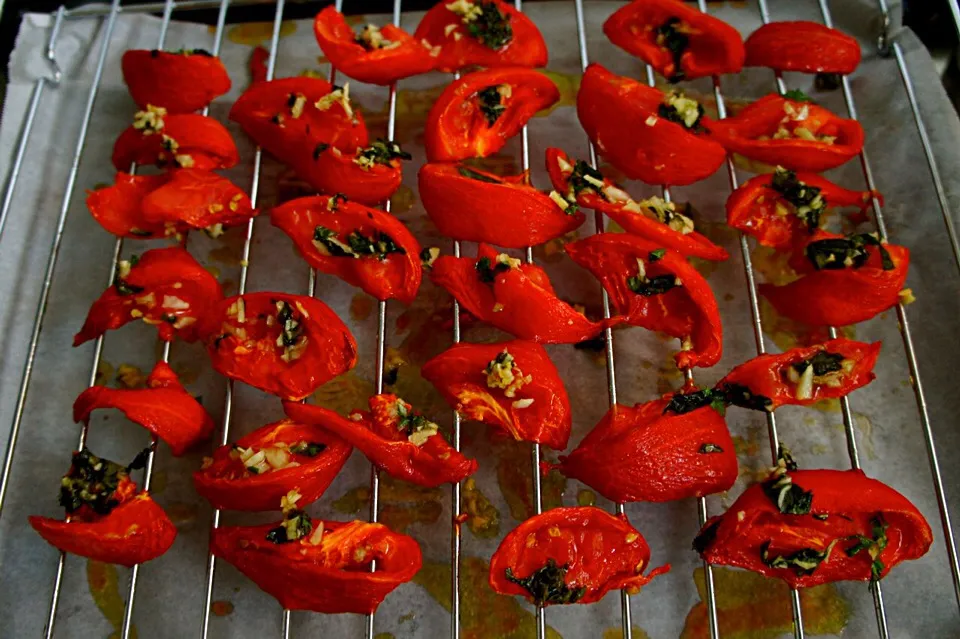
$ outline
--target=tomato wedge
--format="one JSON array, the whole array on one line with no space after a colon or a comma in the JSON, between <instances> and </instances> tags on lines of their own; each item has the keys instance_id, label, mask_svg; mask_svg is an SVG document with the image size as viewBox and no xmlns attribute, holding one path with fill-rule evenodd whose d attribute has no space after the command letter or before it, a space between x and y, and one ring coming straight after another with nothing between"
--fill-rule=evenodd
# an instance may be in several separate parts
<instances>
[{"instance_id":1,"label":"tomato wedge","mask_svg":"<svg viewBox=\"0 0 960 639\"><path fill-rule=\"evenodd\" d=\"M121 171L116 174L114 184L94 190L87 190L86 205L93 218L108 232L119 237L144 239L159 238L180 232L176 227L169 227L159 223L150 223L145 220L142 213L142 202L148 195L161 186L167 183L168 175L132 175Z\"/></svg>"},{"instance_id":2,"label":"tomato wedge","mask_svg":"<svg viewBox=\"0 0 960 639\"><path fill-rule=\"evenodd\" d=\"M215 119L197 114L167 114L163 108L149 107L137 113L133 125L124 130L115 142L112 158L113 165L119 171L129 171L132 165L205 169L228 169L239 163L239 154L234 141L228 130Z\"/></svg>"},{"instance_id":3,"label":"tomato wedge","mask_svg":"<svg viewBox=\"0 0 960 639\"><path fill-rule=\"evenodd\" d=\"M401 160L408 160L412 158L397 142L380 138L368 146L345 153L335 147L317 147L312 164L301 176L319 191L328 194L340 194L351 200L370 205L376 205L389 199L401 185L402 179Z\"/></svg>"},{"instance_id":4,"label":"tomato wedge","mask_svg":"<svg viewBox=\"0 0 960 639\"><path fill-rule=\"evenodd\" d=\"M861 49L856 39L840 31L815 22L805 21L783 21L764 24L750 35L745 42L746 56L746 66L757 66L786 71L813 73L850 74L857 68L861 59Z\"/></svg>"},{"instance_id":5,"label":"tomato wedge","mask_svg":"<svg viewBox=\"0 0 960 639\"><path fill-rule=\"evenodd\" d=\"M126 51L122 56L121 65L124 80L132 97L140 109L147 109L149 105L163 107L170 113L189 113L207 107L213 99L228 92L232 85L226 69L220 59L201 49L183 50L172 52L139 49Z\"/></svg>"}]
</instances>

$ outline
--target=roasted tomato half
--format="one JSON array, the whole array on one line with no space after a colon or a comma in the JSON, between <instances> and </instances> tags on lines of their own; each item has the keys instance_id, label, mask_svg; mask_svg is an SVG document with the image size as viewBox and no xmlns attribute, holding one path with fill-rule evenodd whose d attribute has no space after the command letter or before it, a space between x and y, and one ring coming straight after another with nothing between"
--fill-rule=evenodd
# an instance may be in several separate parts
<instances>
[{"instance_id":1,"label":"roasted tomato half","mask_svg":"<svg viewBox=\"0 0 960 639\"><path fill-rule=\"evenodd\" d=\"M221 60L202 49L184 49L173 52L142 50L126 50L121 62L123 76L132 97L140 109L146 109L151 105L165 108L169 113L189 113L207 107L213 99L228 92L231 87L231 81Z\"/></svg>"}]
</instances>

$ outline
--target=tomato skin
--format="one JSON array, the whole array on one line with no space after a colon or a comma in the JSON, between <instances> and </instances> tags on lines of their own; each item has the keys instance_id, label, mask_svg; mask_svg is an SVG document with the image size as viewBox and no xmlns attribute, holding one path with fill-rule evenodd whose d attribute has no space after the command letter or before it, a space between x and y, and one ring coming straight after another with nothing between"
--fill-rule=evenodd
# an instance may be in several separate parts
<instances>
[{"instance_id":1,"label":"tomato skin","mask_svg":"<svg viewBox=\"0 0 960 639\"><path fill-rule=\"evenodd\" d=\"M722 354L722 325L716 301L711 288L702 275L680 255L668 250L654 262L649 254L662 248L651 241L631 235L606 233L588 237L565 245L566 251L575 262L592 272L600 281L621 317L622 321L656 331L661 331L681 339L690 338L691 348L675 354L675 359L679 368L715 366ZM673 273L683 284L662 294L647 296L636 293L628 287L628 279L638 273L637 259L644 260L648 278Z\"/></svg>"},{"instance_id":2,"label":"tomato skin","mask_svg":"<svg viewBox=\"0 0 960 639\"><path fill-rule=\"evenodd\" d=\"M129 171L132 164L144 166L174 167L178 166L208 170L233 168L239 161L239 153L230 132L214 118L191 113L166 115L162 117L164 125L160 133L150 133L130 126L121 133L114 145L112 162L117 171ZM174 139L179 147L175 154L164 148L164 138ZM185 161L178 161L176 157L190 157Z\"/></svg>"},{"instance_id":3,"label":"tomato skin","mask_svg":"<svg viewBox=\"0 0 960 639\"><path fill-rule=\"evenodd\" d=\"M535 442L556 450L565 450L569 438L572 421L570 401L557 369L550 360L544 348L534 342L515 340L491 344L459 343L423 364L421 375L438 389L449 404L466 418L497 426L517 440ZM525 375L531 375L532 381L522 386L512 398L506 396L503 389L490 388L486 381L485 366L505 350L513 356L517 367ZM514 402L532 399L533 404L519 409Z\"/></svg>"},{"instance_id":4,"label":"tomato skin","mask_svg":"<svg viewBox=\"0 0 960 639\"><path fill-rule=\"evenodd\" d=\"M301 496L297 503L297 507L305 507L321 497L343 467L352 452L352 446L320 428L286 419L263 426L239 439L233 444L224 445L214 451L212 464L193 473L194 485L198 493L218 509L242 511L275 511L280 509L281 500L290 490L296 490ZM246 473L241 461L230 456L235 446L262 449L277 443L292 445L303 441L310 443L322 443L327 447L315 457L291 453L293 460L301 465L295 467L275 469L263 474Z\"/></svg>"},{"instance_id":5,"label":"tomato skin","mask_svg":"<svg viewBox=\"0 0 960 639\"><path fill-rule=\"evenodd\" d=\"M408 305L415 299L422 277L422 268L420 258L420 245L404 224L388 213L352 202L326 196L312 196L289 201L271 211L271 223L280 229L292 239L300 254L311 267L336 276L368 293L379 300L397 299ZM314 242L314 233L317 226L323 226L344 237L356 230L369 237L376 233L385 233L403 250L404 254L389 254L382 260L373 257L359 258L324 255ZM337 208L331 209L330 200L335 200Z\"/></svg>"},{"instance_id":6,"label":"tomato skin","mask_svg":"<svg viewBox=\"0 0 960 639\"><path fill-rule=\"evenodd\" d=\"M732 227L756 237L762 245L780 249L788 248L810 233L806 225L795 215L778 215L775 208L778 202L789 207L793 206L779 192L772 188L773 174L763 174L754 177L743 184L729 196L726 203L727 223ZM877 191L854 191L843 188L814 173L796 173L797 180L807 185L820 189L820 194L829 207L857 207L862 215L871 206L873 197L883 206L883 196Z\"/></svg>"},{"instance_id":7,"label":"tomato skin","mask_svg":"<svg viewBox=\"0 0 960 639\"><path fill-rule=\"evenodd\" d=\"M594 337L605 329L624 321L619 317L593 322L557 296L544 270L532 264L526 264L495 275L493 283L481 282L475 267L479 259L486 258L493 264L499 253L487 244L479 244L477 258L442 256L436 260L430 273L431 280L451 293L466 310L475 317L518 338L547 344L570 343L574 344Z\"/></svg>"},{"instance_id":8,"label":"tomato skin","mask_svg":"<svg viewBox=\"0 0 960 639\"><path fill-rule=\"evenodd\" d=\"M242 224L257 214L248 195L229 180L211 171L192 169L179 169L168 172L168 181L147 195L142 202L142 216L150 224L172 224L193 229L205 229L221 223L224 227Z\"/></svg>"},{"instance_id":9,"label":"tomato skin","mask_svg":"<svg viewBox=\"0 0 960 639\"><path fill-rule=\"evenodd\" d=\"M94 190L87 190L86 205L92 216L106 231L119 237L144 239L164 237L168 232L163 224L146 222L142 214L142 201L152 192L167 182L167 175L132 175L122 171L117 173L113 185Z\"/></svg>"},{"instance_id":10,"label":"tomato skin","mask_svg":"<svg viewBox=\"0 0 960 639\"><path fill-rule=\"evenodd\" d=\"M805 246L798 246L792 255L791 264L802 277L785 285L759 284L759 293L768 300L779 314L811 326L846 326L867 320L899 303L899 292L903 289L909 269L910 253L906 247L889 244L884 244L895 267L890 270L883 270L877 246L865 247L870 257L862 267L837 270L814 270L804 255ZM820 231L810 238L809 242L843 237Z\"/></svg>"},{"instance_id":11,"label":"tomato skin","mask_svg":"<svg viewBox=\"0 0 960 639\"><path fill-rule=\"evenodd\" d=\"M73 418L75 422L88 422L92 412L97 409L112 408L120 410L130 420L142 426L168 444L174 456L180 456L201 442L208 439L214 428L213 420L202 406L183 386L170 366L164 362L158 362L148 377L144 389L109 388L102 386L90 386L78 396L73 407Z\"/></svg>"},{"instance_id":12,"label":"tomato skin","mask_svg":"<svg viewBox=\"0 0 960 639\"><path fill-rule=\"evenodd\" d=\"M792 170L818 173L842 165L861 152L864 142L864 131L857 120L840 118L828 110L811 103L788 100L778 94L770 94L750 104L734 116L714 122L711 128L714 138L730 152L774 166L782 166ZM774 139L774 135L785 119L789 120L786 108L800 112L806 108L808 115L804 120L791 120L788 124L793 127L799 121L815 136L832 136L837 139L831 144L821 141L796 138Z\"/></svg>"},{"instance_id":13,"label":"tomato skin","mask_svg":"<svg viewBox=\"0 0 960 639\"><path fill-rule=\"evenodd\" d=\"M447 2L437 2L420 21L413 37L418 42L426 41L433 47L440 47L435 69L452 73L467 67L477 66L489 68L510 67L545 67L548 60L547 48L541 33L529 17L516 9L513 4L498 0L489 0L508 21L513 33L513 38L500 49L492 49L470 35L463 25L461 16L446 8ZM456 25L451 30L450 25Z\"/></svg>"},{"instance_id":14,"label":"tomato skin","mask_svg":"<svg viewBox=\"0 0 960 639\"><path fill-rule=\"evenodd\" d=\"M745 53L743 40L736 29L719 19L702 12L677 0L635 0L615 11L603 25L603 31L613 44L646 62L671 82L686 79L741 72L744 62ZM681 56L679 70L672 53L667 47L657 43L656 29L671 19L679 19L686 28L689 45Z\"/></svg>"},{"instance_id":15,"label":"tomato skin","mask_svg":"<svg viewBox=\"0 0 960 639\"><path fill-rule=\"evenodd\" d=\"M178 336L186 342L196 341L210 319L214 306L223 297L218 281L186 251L179 247L147 250L130 269L129 274L119 280L131 290L122 292L117 283L108 287L92 305L81 329L74 337L73 346L78 346L107 332L121 327L140 316L147 322L156 325L161 339L169 342ZM170 317L177 318L174 323L169 322Z\"/></svg>"},{"instance_id":16,"label":"tomato skin","mask_svg":"<svg viewBox=\"0 0 960 639\"><path fill-rule=\"evenodd\" d=\"M311 297L272 292L258 292L227 298L220 302L212 314L214 319L203 336L214 368L219 373L285 399L303 400L321 385L356 366L357 346L352 334L335 313L324 302ZM282 329L275 320L278 302L285 302L293 311L300 326L299 335L306 338L306 345L300 354L289 362L282 360L285 349L275 345ZM246 320L241 323L237 307L242 300ZM274 317L272 325L266 322L265 317Z\"/></svg>"},{"instance_id":17,"label":"tomato skin","mask_svg":"<svg viewBox=\"0 0 960 639\"><path fill-rule=\"evenodd\" d=\"M745 65L749 67L765 67L783 71L793 71L809 73L828 73L849 74L854 72L861 60L861 49L856 39L840 31L815 22L803 21L783 21L764 24L750 35L745 42L746 56Z\"/></svg>"},{"instance_id":18,"label":"tomato skin","mask_svg":"<svg viewBox=\"0 0 960 639\"><path fill-rule=\"evenodd\" d=\"M879 515L887 525L888 543L878 556L883 565L880 576L885 576L892 567L903 561L918 558L926 553L933 541L930 526L913 504L897 491L877 480L869 478L860 470L846 470L798 470L788 473L794 484L813 493L811 513L806 515L782 514L764 491L761 483L752 484L723 515L710 518L702 528L695 544L704 560L714 564L744 568L768 577L782 579L792 588L804 588L844 580L868 581L871 577L871 557L864 551L851 557L845 552L857 542L852 537L840 543L811 575L800 576L790 568L772 568L761 561L761 545L769 541L773 555L788 555L799 547L811 547L821 551L834 539L858 535L871 536L869 520ZM813 514L828 515L824 520L814 519Z\"/></svg>"},{"instance_id":19,"label":"tomato skin","mask_svg":"<svg viewBox=\"0 0 960 639\"><path fill-rule=\"evenodd\" d=\"M334 146L319 154L301 176L319 191L326 194L341 194L354 201L373 206L385 202L398 190L402 182L401 160L391 159L388 165L378 163L369 168L362 168L356 161L360 148L348 153L342 152Z\"/></svg>"},{"instance_id":20,"label":"tomato skin","mask_svg":"<svg viewBox=\"0 0 960 639\"><path fill-rule=\"evenodd\" d=\"M127 50L122 57L121 64L123 76L132 97L141 110L150 105L163 107L170 113L190 113L206 107L215 98L228 92L231 87L231 81L223 64L218 57L201 54L188 54L143 49L137 50Z\"/></svg>"},{"instance_id":21,"label":"tomato skin","mask_svg":"<svg viewBox=\"0 0 960 639\"><path fill-rule=\"evenodd\" d=\"M429 162L456 161L474 157L486 157L500 151L508 139L516 135L535 113L552 105L560 99L559 89L547 76L535 70L523 68L497 68L472 72L451 83L435 101L429 113L424 133L424 141ZM510 96L501 98L500 104L506 107L491 126L474 96L486 88L502 85L510 86Z\"/></svg>"},{"instance_id":22,"label":"tomato skin","mask_svg":"<svg viewBox=\"0 0 960 639\"><path fill-rule=\"evenodd\" d=\"M482 242L510 248L520 248L537 245L561 236L579 227L586 217L579 209L572 215L567 214L546 194L529 185L527 174L500 177L470 168L471 172L485 176L489 180L500 180L497 184L461 175L459 166L446 163L430 163L422 166L419 173L419 193L425 209L442 234L455 240Z\"/></svg>"},{"instance_id":23,"label":"tomato skin","mask_svg":"<svg viewBox=\"0 0 960 639\"><path fill-rule=\"evenodd\" d=\"M724 418L719 412L707 406L683 414L663 413L670 400L665 398L629 407L616 403L570 455L560 457L560 469L563 474L582 481L605 497L618 503L631 502L663 502L701 496L729 490L738 477L738 465L735 449ZM703 447L709 444L720 450L702 453Z\"/></svg>"},{"instance_id":24,"label":"tomato skin","mask_svg":"<svg viewBox=\"0 0 960 639\"><path fill-rule=\"evenodd\" d=\"M649 563L650 550L643 536L629 524L623 515L613 516L595 506L554 508L526 520L506 535L491 560L489 584L499 594L530 597L524 588L505 579L508 567L516 577L526 578L552 559L560 566L568 566L564 584L571 588L585 587L586 591L576 603L586 604L598 601L609 591L622 589L633 595L655 577L669 571L669 565L654 569L646 575L641 574ZM535 541L529 545L531 535Z\"/></svg>"},{"instance_id":25,"label":"tomato skin","mask_svg":"<svg viewBox=\"0 0 960 639\"><path fill-rule=\"evenodd\" d=\"M716 385L720 388L732 384L748 387L753 395L768 397L771 401L768 411L783 405L811 405L821 400L842 397L857 389L870 383L877 376L872 372L883 343L875 342L870 344L842 338L837 338L823 343L810 346L793 348L778 354L763 354L737 366ZM798 399L796 385L787 380L786 373L793 364L807 361L820 352L839 354L854 362L853 369L840 375L841 385L814 384L810 399Z\"/></svg>"},{"instance_id":26,"label":"tomato skin","mask_svg":"<svg viewBox=\"0 0 960 639\"><path fill-rule=\"evenodd\" d=\"M41 516L28 516L29 523L44 540L62 551L105 563L117 564L129 567L152 560L163 554L173 545L177 532L175 526L160 506L145 492L140 492L116 507L108 514L93 521L83 521L75 519L69 522Z\"/></svg>"},{"instance_id":27,"label":"tomato skin","mask_svg":"<svg viewBox=\"0 0 960 639\"><path fill-rule=\"evenodd\" d=\"M591 64L584 74L577 97L577 113L580 122L599 152L628 177L655 185L678 186L692 184L712 175L726 160L726 152L711 135L692 133L683 126L659 116L658 108L667 97L660 90L629 78L613 74L598 64ZM704 116L700 121L705 129L712 132L716 122Z\"/></svg>"},{"instance_id":28,"label":"tomato skin","mask_svg":"<svg viewBox=\"0 0 960 639\"><path fill-rule=\"evenodd\" d=\"M386 40L400 45L371 51L355 41L355 33L342 14L329 5L316 15L313 26L316 39L322 51L336 69L349 77L362 82L386 86L401 79L432 71L436 65L436 60L425 45L402 29L391 24L381 27L380 32Z\"/></svg>"},{"instance_id":29,"label":"tomato skin","mask_svg":"<svg viewBox=\"0 0 960 639\"><path fill-rule=\"evenodd\" d=\"M662 247L672 249L686 256L693 256L716 261L723 261L729 258L727 251L696 231L684 234L659 221L626 209L628 202L609 200L599 195L594 191L583 190L575 194L578 206L601 212L612 219L628 233L642 237L656 243ZM562 150L555 148L548 148L546 152L546 167L555 191L565 195L572 191L569 178L572 172L561 169L561 161L573 167L574 163ZM608 178L604 178L604 184L623 192L622 188Z\"/></svg>"},{"instance_id":30,"label":"tomato skin","mask_svg":"<svg viewBox=\"0 0 960 639\"><path fill-rule=\"evenodd\" d=\"M341 438L359 450L374 464L392 476L421 486L433 488L448 483L456 483L476 472L478 466L476 460L465 457L448 443L441 434L431 435L421 447L408 440L398 427L399 420L395 411L390 409L399 399L395 395L383 394L369 397L371 412L354 411L348 419L322 407L284 401L284 411L290 418L300 422L318 426Z\"/></svg>"},{"instance_id":31,"label":"tomato skin","mask_svg":"<svg viewBox=\"0 0 960 639\"><path fill-rule=\"evenodd\" d=\"M314 525L323 525L325 530L320 545L314 546L303 540L276 544L266 540L266 534L281 522L257 526L221 526L212 532L210 548L212 553L233 565L288 610L306 610L330 614L343 613L372 614L387 595L399 585L412 579L422 566L422 554L419 546L413 538L392 531L382 524L356 521L351 522L317 521ZM377 572L369 572L370 560L376 560Z\"/></svg>"}]
</instances>

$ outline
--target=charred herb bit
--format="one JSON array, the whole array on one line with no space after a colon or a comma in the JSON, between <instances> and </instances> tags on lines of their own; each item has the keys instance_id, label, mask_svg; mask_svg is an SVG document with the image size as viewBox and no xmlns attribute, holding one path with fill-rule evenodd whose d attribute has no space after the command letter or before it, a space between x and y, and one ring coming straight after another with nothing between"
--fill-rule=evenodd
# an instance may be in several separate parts
<instances>
[{"instance_id":1,"label":"charred herb bit","mask_svg":"<svg viewBox=\"0 0 960 639\"><path fill-rule=\"evenodd\" d=\"M314 231L313 241L326 249L331 256L336 257L350 257L354 255L351 247L338 239L336 231L318 224Z\"/></svg>"},{"instance_id":2,"label":"charred herb bit","mask_svg":"<svg viewBox=\"0 0 960 639\"><path fill-rule=\"evenodd\" d=\"M707 130L702 125L701 121L705 112L703 106L696 101L677 92L672 92L666 96L666 101L658 106L658 115L667 120L679 124L689 131L700 132Z\"/></svg>"},{"instance_id":3,"label":"charred herb bit","mask_svg":"<svg viewBox=\"0 0 960 639\"><path fill-rule=\"evenodd\" d=\"M693 548L697 553L702 555L710 546L716 538L716 535L721 522L718 518L717 520L702 530L695 538L693 542Z\"/></svg>"},{"instance_id":4,"label":"charred herb bit","mask_svg":"<svg viewBox=\"0 0 960 639\"><path fill-rule=\"evenodd\" d=\"M648 278L642 278L638 276L632 276L627 279L628 288L635 293L646 297L664 294L670 290L679 286L676 277L672 274L664 274Z\"/></svg>"},{"instance_id":5,"label":"charred herb bit","mask_svg":"<svg viewBox=\"0 0 960 639\"><path fill-rule=\"evenodd\" d=\"M568 176L568 183L572 189L574 196L585 190L592 190L605 199L607 199L603 191L604 181L605 179L602 173L585 162L581 160L576 160L572 173Z\"/></svg>"},{"instance_id":6,"label":"charred herb bit","mask_svg":"<svg viewBox=\"0 0 960 639\"><path fill-rule=\"evenodd\" d=\"M502 184L502 180L495 177L483 174L464 166L458 166L458 171L461 176L483 182L497 184Z\"/></svg>"},{"instance_id":7,"label":"charred herb bit","mask_svg":"<svg viewBox=\"0 0 960 639\"><path fill-rule=\"evenodd\" d=\"M793 89L786 92L782 95L785 99L797 102L814 102L811 97L806 94L801 90L797 89Z\"/></svg>"},{"instance_id":8,"label":"charred herb bit","mask_svg":"<svg viewBox=\"0 0 960 639\"><path fill-rule=\"evenodd\" d=\"M530 576L523 578L516 577L510 567L506 568L505 575L507 580L520 586L528 592L538 607L542 607L549 604L572 604L580 600L586 594L586 587L570 588L565 582L565 576L569 565L558 566L555 560L550 558L544 566L534 572Z\"/></svg>"},{"instance_id":9,"label":"charred herb bit","mask_svg":"<svg viewBox=\"0 0 960 639\"><path fill-rule=\"evenodd\" d=\"M806 246L806 255L816 270L839 270L847 268L861 268L869 259L868 246L876 246L880 255L882 270L893 270L895 266L887 250L876 236L872 234L857 234L842 238L833 238L815 241Z\"/></svg>"},{"instance_id":10,"label":"charred herb bit","mask_svg":"<svg viewBox=\"0 0 960 639\"><path fill-rule=\"evenodd\" d=\"M724 452L720 446L710 443L704 443L700 448L698 452L702 454L720 453Z\"/></svg>"},{"instance_id":11,"label":"charred herb bit","mask_svg":"<svg viewBox=\"0 0 960 639\"><path fill-rule=\"evenodd\" d=\"M801 549L787 556L779 555L771 557L769 553L770 542L768 541L761 545L760 549L762 561L771 568L792 569L799 576L812 575L822 562L828 559L834 547L840 540L836 539L827 546L824 550L820 551L810 548Z\"/></svg>"},{"instance_id":12,"label":"charred herb bit","mask_svg":"<svg viewBox=\"0 0 960 639\"><path fill-rule=\"evenodd\" d=\"M484 257L479 259L475 265L475 269L477 272L480 280L485 283L493 283L497 274L510 270L510 265L500 262L492 264L490 258Z\"/></svg>"},{"instance_id":13,"label":"charred herb bit","mask_svg":"<svg viewBox=\"0 0 960 639\"><path fill-rule=\"evenodd\" d=\"M370 146L363 149L358 153L354 161L363 168L369 169L377 164L390 166L394 160L408 160L413 159L411 155L403 150L399 143L381 138L377 138Z\"/></svg>"},{"instance_id":14,"label":"charred herb bit","mask_svg":"<svg viewBox=\"0 0 960 639\"><path fill-rule=\"evenodd\" d=\"M715 389L704 389L689 393L677 393L672 396L670 401L663 411L663 414L672 413L680 415L708 406L714 409L722 415L725 413L726 403L726 398L723 393Z\"/></svg>"},{"instance_id":15,"label":"charred herb bit","mask_svg":"<svg viewBox=\"0 0 960 639\"><path fill-rule=\"evenodd\" d=\"M813 493L793 483L788 471L796 470L796 465L789 453L782 445L778 450L778 462L771 475L762 485L762 489L767 496L777 507L782 514L800 515L810 514L813 500Z\"/></svg>"},{"instance_id":16,"label":"charred herb bit","mask_svg":"<svg viewBox=\"0 0 960 639\"><path fill-rule=\"evenodd\" d=\"M845 359L843 355L824 351L820 351L810 358L806 360L792 364L792 368L799 374L803 374L807 367L813 366L813 375L819 377L834 372L841 371L843 367L842 363Z\"/></svg>"},{"instance_id":17,"label":"charred herb bit","mask_svg":"<svg viewBox=\"0 0 960 639\"><path fill-rule=\"evenodd\" d=\"M485 117L489 126L493 126L506 109L506 106L502 104L502 100L503 94L499 85L491 85L477 92L477 100L481 111Z\"/></svg>"},{"instance_id":18,"label":"charred herb bit","mask_svg":"<svg viewBox=\"0 0 960 639\"><path fill-rule=\"evenodd\" d=\"M276 307L278 311L277 316L277 322L281 328L281 332L276 341L276 346L281 347L288 348L296 346L301 337L302 329L301 323L293 317L293 309L290 304L285 301L276 301Z\"/></svg>"},{"instance_id":19,"label":"charred herb bit","mask_svg":"<svg viewBox=\"0 0 960 639\"><path fill-rule=\"evenodd\" d=\"M501 13L498 6L492 2L479 2L474 5L481 11L475 17L466 23L466 30L469 35L491 49L497 50L510 43L513 37L513 32L509 23L510 17Z\"/></svg>"},{"instance_id":20,"label":"charred herb bit","mask_svg":"<svg viewBox=\"0 0 960 639\"><path fill-rule=\"evenodd\" d=\"M146 289L142 287L130 284L118 275L115 279L114 284L115 289L119 295L124 296L134 295L142 292Z\"/></svg>"},{"instance_id":21,"label":"charred herb bit","mask_svg":"<svg viewBox=\"0 0 960 639\"><path fill-rule=\"evenodd\" d=\"M312 156L314 160L318 160L324 151L325 152L329 147L329 144L323 143L318 143L313 152Z\"/></svg>"},{"instance_id":22,"label":"charred herb bit","mask_svg":"<svg viewBox=\"0 0 960 639\"><path fill-rule=\"evenodd\" d=\"M681 63L683 54L689 46L689 37L684 31L684 26L682 20L676 17L672 17L654 30L657 45L666 48L671 54L673 58L675 69L673 74L667 78L669 82L675 83L685 79L685 74L682 69Z\"/></svg>"},{"instance_id":23,"label":"charred herb bit","mask_svg":"<svg viewBox=\"0 0 960 639\"><path fill-rule=\"evenodd\" d=\"M303 511L294 509L285 512L283 522L278 526L268 531L265 539L275 544L280 544L295 541L310 535L313 528L313 524L309 515Z\"/></svg>"},{"instance_id":24,"label":"charred herb bit","mask_svg":"<svg viewBox=\"0 0 960 639\"><path fill-rule=\"evenodd\" d=\"M289 452L296 455L300 455L310 457L315 457L327 448L326 444L318 442L313 442L301 441L289 446Z\"/></svg>"},{"instance_id":25,"label":"charred herb bit","mask_svg":"<svg viewBox=\"0 0 960 639\"><path fill-rule=\"evenodd\" d=\"M885 565L878 557L886 547L888 543L886 532L889 525L879 515L871 520L872 532L872 539L862 535L852 536L858 541L855 545L847 549L846 553L850 558L866 550L872 560L871 567L871 578L874 582L879 580L884 569Z\"/></svg>"},{"instance_id":26,"label":"charred herb bit","mask_svg":"<svg viewBox=\"0 0 960 639\"><path fill-rule=\"evenodd\" d=\"M812 234L819 226L821 217L827 206L826 202L822 197L820 188L811 186L797 179L796 172L777 166L772 178L771 187L780 194L791 204L795 207L797 216L806 223L808 229Z\"/></svg>"},{"instance_id":27,"label":"charred herb bit","mask_svg":"<svg viewBox=\"0 0 960 639\"><path fill-rule=\"evenodd\" d=\"M359 231L355 230L347 236L347 242L355 257L373 256L382 261L390 254L406 254L405 249L399 247L391 237L379 231L370 237L365 236Z\"/></svg>"},{"instance_id":28,"label":"charred herb bit","mask_svg":"<svg viewBox=\"0 0 960 639\"><path fill-rule=\"evenodd\" d=\"M438 434L439 430L437 424L429 420L422 415L413 411L403 400L397 399L395 406L398 419L397 429L407 436L408 440L418 446L422 446L431 436Z\"/></svg>"},{"instance_id":29,"label":"charred herb bit","mask_svg":"<svg viewBox=\"0 0 960 639\"><path fill-rule=\"evenodd\" d=\"M755 394L746 386L738 384L725 384L721 387L718 387L718 391L723 393L727 403L744 408L755 410L768 412L772 410L773 401L768 397Z\"/></svg>"},{"instance_id":30,"label":"charred herb bit","mask_svg":"<svg viewBox=\"0 0 960 639\"><path fill-rule=\"evenodd\" d=\"M826 73L822 72L816 74L814 80L814 86L819 91L833 91L839 88L842 83L842 75L838 73Z\"/></svg>"},{"instance_id":31,"label":"charred herb bit","mask_svg":"<svg viewBox=\"0 0 960 639\"><path fill-rule=\"evenodd\" d=\"M111 461L97 457L86 448L73 454L71 467L66 475L62 478L59 498L59 502L69 515L86 505L97 514L106 515L119 504L115 494L121 481L127 478L130 470L144 467L146 463L146 455L142 452L126 467Z\"/></svg>"}]
</instances>

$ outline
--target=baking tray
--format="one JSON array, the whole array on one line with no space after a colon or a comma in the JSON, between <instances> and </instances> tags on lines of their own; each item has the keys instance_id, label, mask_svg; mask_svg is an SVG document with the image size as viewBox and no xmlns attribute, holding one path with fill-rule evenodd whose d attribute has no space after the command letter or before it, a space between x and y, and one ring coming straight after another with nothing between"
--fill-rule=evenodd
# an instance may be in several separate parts
<instances>
[{"instance_id":1,"label":"baking tray","mask_svg":"<svg viewBox=\"0 0 960 639\"><path fill-rule=\"evenodd\" d=\"M78 432L69 426L69 405L88 381L109 380L116 363L129 362L148 370L156 358L170 359L223 427L218 436L227 442L279 415L277 402L244 385L226 385L207 369L199 348L175 344L172 351L155 345L146 326L110 334L90 349L68 350L69 336L99 290L112 280L116 256L143 250L143 243L115 244L83 211L83 189L112 179L108 149L134 109L119 78L119 57L125 48L190 45L222 50L236 88L210 110L220 120L245 83L245 59L255 41L269 47L279 76L318 66L308 24L284 22L284 3L276 3L273 24L231 25L238 2L189 0L141 5L90 6L27 18L14 56L0 145L9 158L0 222L5 308L0 417L13 423L0 491L0 560L6 576L0 609L9 636L189 636L421 636L440 633L454 637L741 636L817 635L957 637L958 570L948 514L960 471L949 462L958 451L951 361L956 361L957 252L951 204L954 183L936 165L955 166L960 128L924 51L884 3L835 3L837 25L861 38L866 62L838 93L815 96L828 107L863 119L871 155L831 173L844 186L877 185L887 196L886 210L873 206L876 229L914 250L910 282L920 301L856 327L858 339L885 339L878 380L851 400L813 410L783 410L768 418L730 413L743 475L731 494L661 505L631 504L625 513L650 541L656 563L671 562L674 571L632 598L614 594L597 604L536 611L515 599L495 596L486 586L485 562L504 533L541 507L588 502L619 510L577 483L532 472L544 455L535 447L491 439L484 429L457 421L417 380L415 360L399 370L398 391L437 416L444 412L455 442L482 462L474 482L445 491L420 491L370 475L369 465L357 454L313 511L322 518L378 517L418 538L427 558L421 575L389 597L374 617L289 614L229 566L213 562L205 548L209 528L221 519L192 493L189 477L201 454L172 460L162 447L152 458L145 478L182 533L168 555L131 572L59 556L24 525L26 513L53 513L55 486ZM938 527L937 542L926 558L898 568L878 589L848 583L797 593L747 573L700 566L687 544L708 512L718 514L765 467L782 436L808 467L859 467L905 492ZM422 304L381 306L332 278L308 272L285 238L261 220L216 242L194 235L187 246L231 289L314 292L348 320L360 344L361 363L353 373L324 387L317 401L342 409L362 404L366 394L380 390L384 363L450 344L460 330L449 299L425 283ZM493 163L533 171L534 184L545 184L540 158L548 141L579 157L593 156L570 108L578 71L592 58L619 72L656 81L647 68L605 42L599 27L619 2L516 3L543 29L551 54L550 70L565 96L548 119L538 118ZM718 297L725 326L725 357L716 369L696 372L697 382L712 383L729 367L765 349L786 346L792 329L766 314L755 295L754 274L769 266L766 255L721 225L723 200L746 172L732 163L710 179L671 195L695 202L708 234L735 255L728 263L704 269ZM682 383L682 374L665 364L676 345L636 329L615 332L601 353L551 346L575 406L574 443L598 420L611 401L645 401ZM373 129L398 135L415 156L393 210L426 243L471 253L435 236L415 199L415 170L424 155L416 133L429 100L449 77L435 74L402 82L399 91L351 86ZM718 110L779 88L809 88L810 78L757 69L713 83L708 79L687 84ZM265 207L298 194L300 188L278 164L259 155L237 131L245 164L228 173ZM800 17L831 21L828 3L811 2L699 4L748 33L762 22ZM546 267L565 296L609 312L596 284L558 257L559 245L553 242L528 254ZM146 443L143 433L113 417L91 424L91 447L122 459ZM218 25L209 31L180 22L200 8L219 8ZM498 517L498 526L450 526L461 510ZM490 329L464 327L464 340L481 341L498 336ZM399 0L391 17L411 30L421 14L403 14ZM263 521L265 516L224 513L224 521Z\"/></svg>"}]
</instances>

